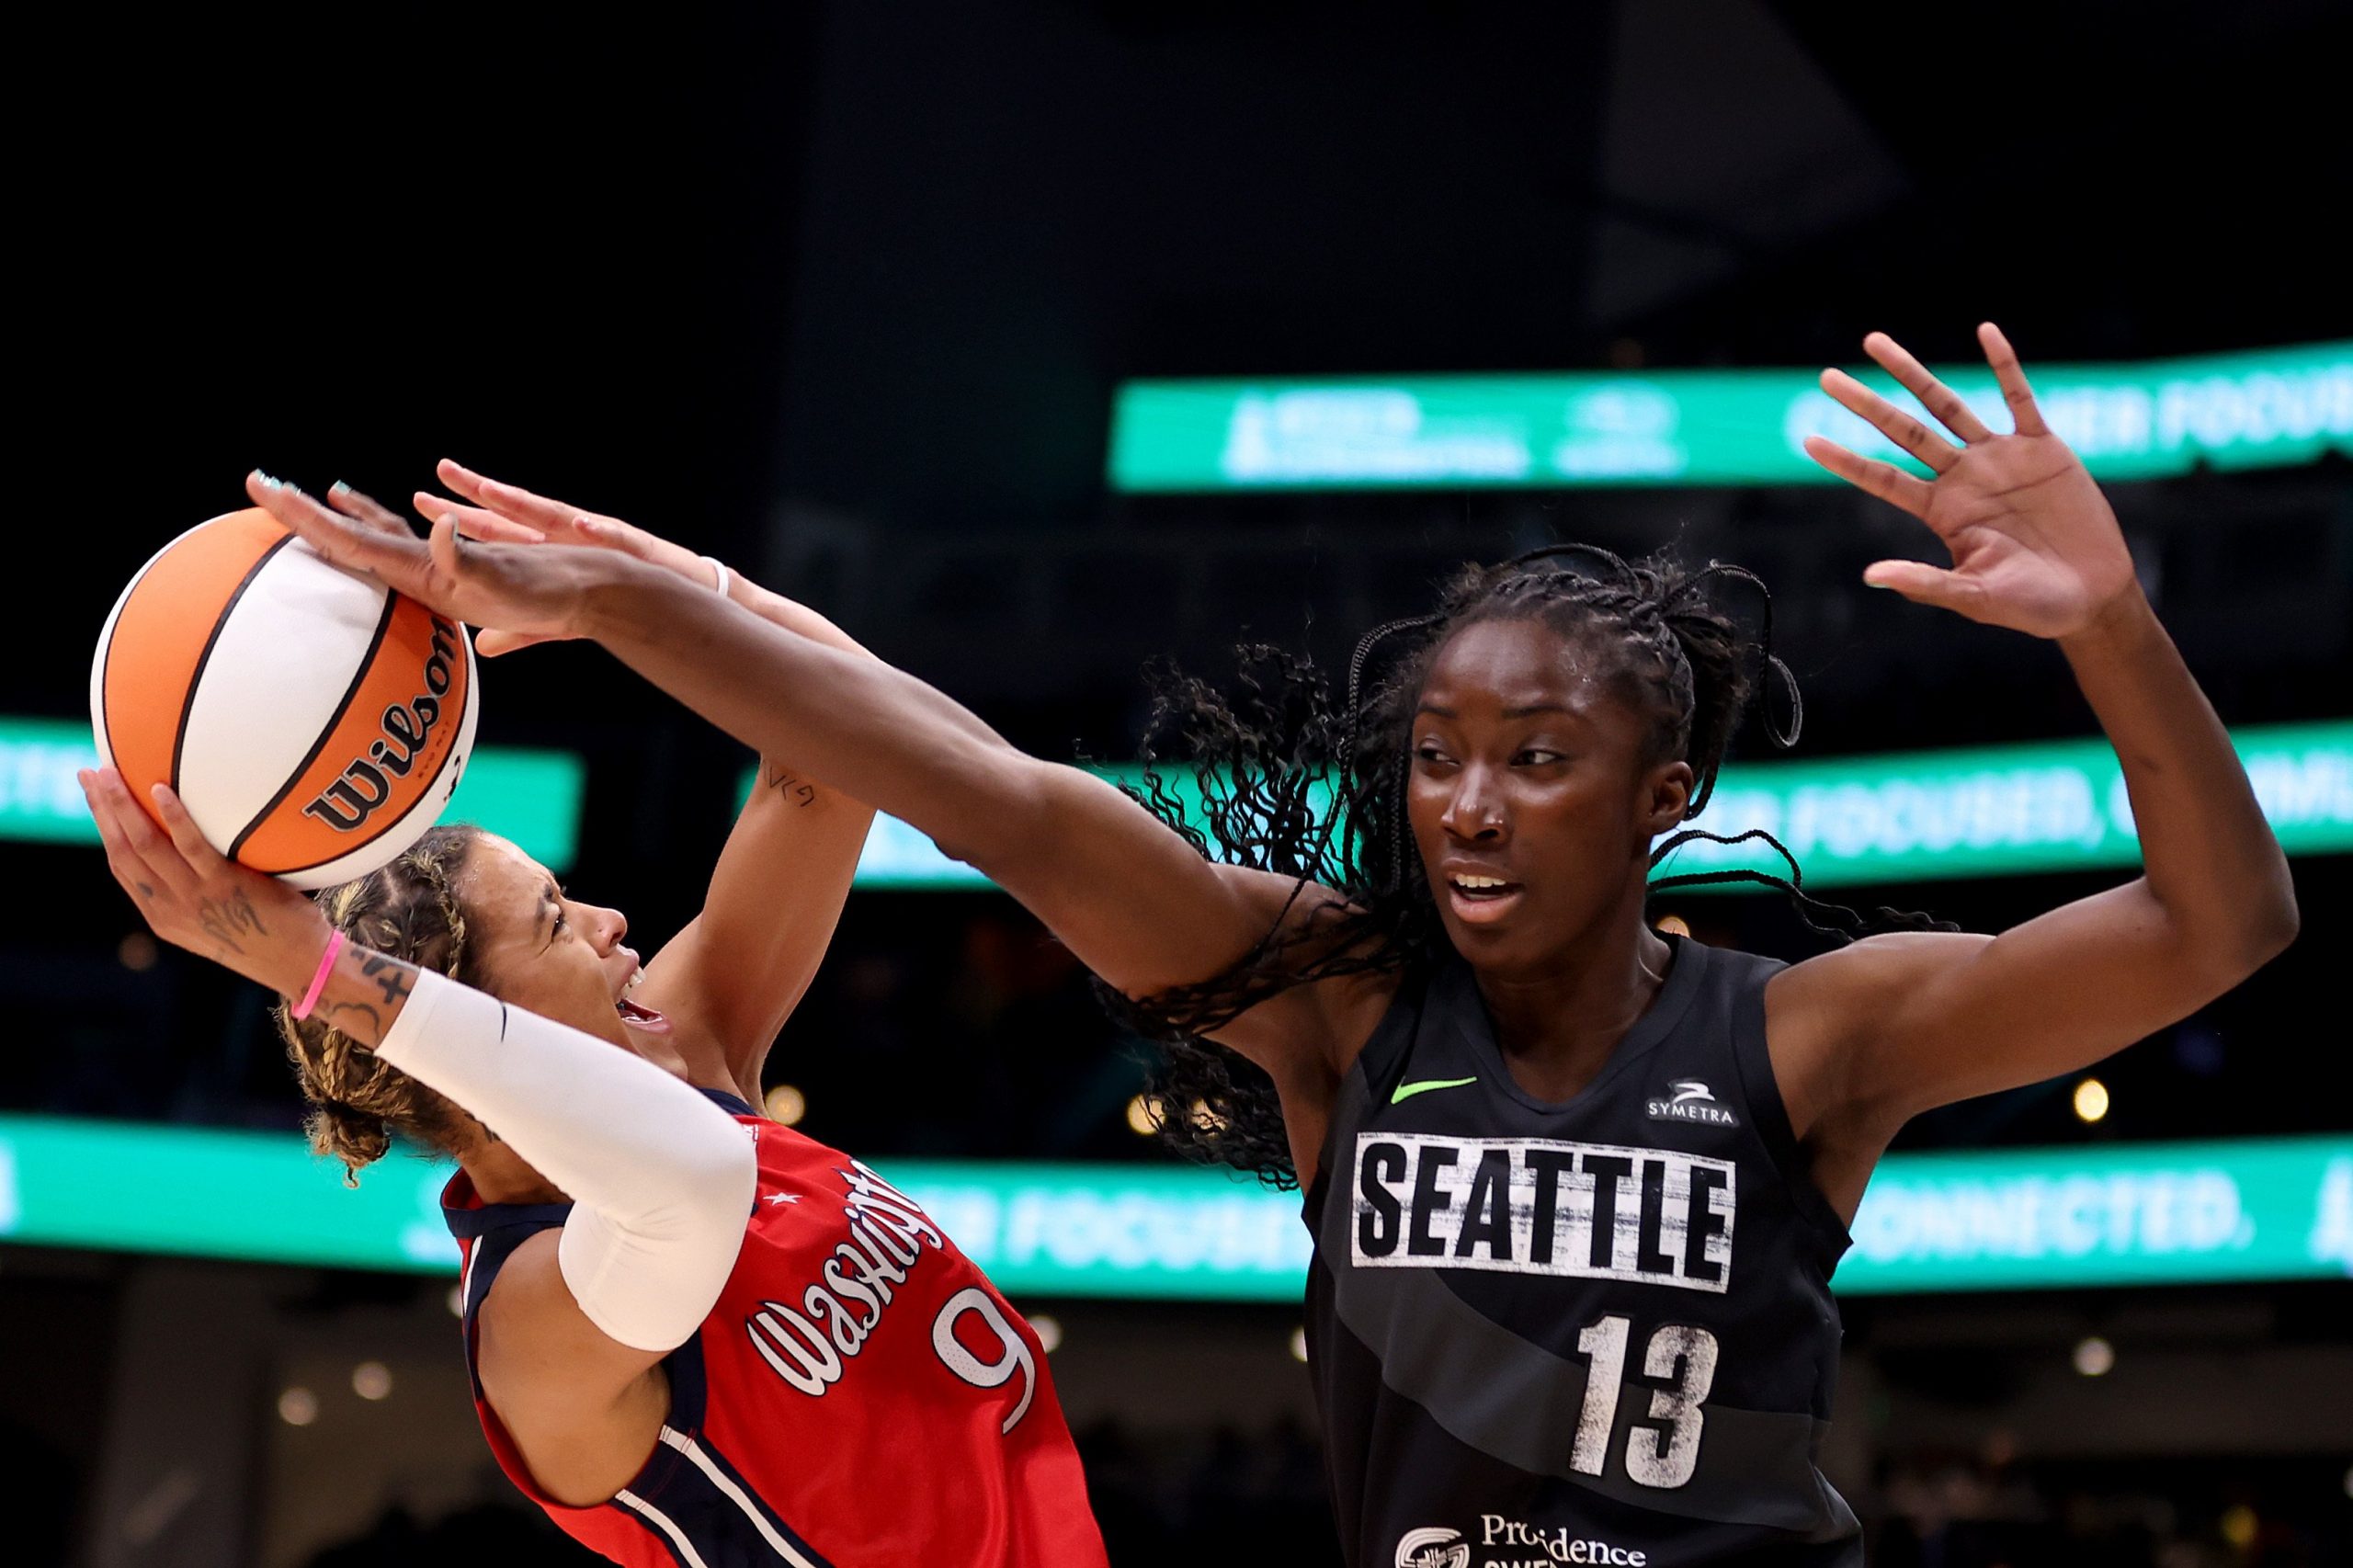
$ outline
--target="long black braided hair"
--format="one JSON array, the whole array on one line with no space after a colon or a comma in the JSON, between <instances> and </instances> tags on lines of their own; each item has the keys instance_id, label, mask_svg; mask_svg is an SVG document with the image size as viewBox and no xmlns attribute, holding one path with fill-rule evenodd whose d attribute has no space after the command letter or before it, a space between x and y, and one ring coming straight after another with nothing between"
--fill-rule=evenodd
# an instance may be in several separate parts
<instances>
[{"instance_id":1,"label":"long black braided hair","mask_svg":"<svg viewBox=\"0 0 2353 1568\"><path fill-rule=\"evenodd\" d=\"M1772 650L1770 594L1752 573L1719 562L1693 571L1664 552L1633 563L1600 547L1564 543L1493 565L1466 567L1447 585L1434 612L1374 627L1355 645L1340 705L1309 660L1267 645L1244 645L1234 681L1224 690L1169 668L1156 672L1140 801L1206 856L1292 877L1297 884L1281 918L1237 961L1207 980L1137 998L1097 986L1117 1019L1160 1048L1150 1095L1163 1138L1190 1158L1248 1171L1278 1188L1298 1185L1274 1084L1266 1073L1206 1036L1266 998L1301 983L1357 973L1427 974L1451 951L1405 815L1411 722L1437 652L1465 626L1495 619L1538 619L1569 638L1625 700L1654 718L1644 762L1687 761L1696 777L1686 819L1706 807L1726 750L1759 691L1779 685L1785 719L1761 714L1768 739L1780 750L1797 743L1803 711L1794 676ZM1846 941L1876 931L1955 928L1927 915L1881 907L1868 914L1813 897L1788 849L1762 829L1726 836L1686 827L1654 846L1652 866L1698 838L1726 845L1762 839L1789 865L1787 876L1743 868L1654 878L1653 890L1745 881L1780 889L1811 927ZM1762 614L1753 633L1715 600L1724 589L1750 590ZM1159 752L1173 745L1189 767L1193 800L1159 767Z\"/></svg>"}]
</instances>

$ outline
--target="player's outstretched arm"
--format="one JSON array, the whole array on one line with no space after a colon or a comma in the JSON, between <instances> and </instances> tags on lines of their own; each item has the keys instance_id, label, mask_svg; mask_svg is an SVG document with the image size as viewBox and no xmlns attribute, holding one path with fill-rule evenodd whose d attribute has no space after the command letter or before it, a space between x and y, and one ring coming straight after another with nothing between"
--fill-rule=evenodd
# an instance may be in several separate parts
<instances>
[{"instance_id":1,"label":"player's outstretched arm","mask_svg":"<svg viewBox=\"0 0 2353 1568\"><path fill-rule=\"evenodd\" d=\"M722 849L699 914L648 962L641 1000L721 1043L730 1074L748 1101L758 1103L761 1070L768 1050L814 977L838 922L872 818L872 808L829 787L788 757L767 755L758 759L757 781ZM464 503L420 491L414 504L429 521L448 515L464 538L519 545L561 544L611 551L674 574L684 583L711 588L779 627L851 654L870 657L858 642L825 618L644 529L485 476L445 459L438 475ZM544 639L491 628L477 638L478 650L494 657ZM338 507L357 515L365 499L331 492Z\"/></svg>"},{"instance_id":2,"label":"player's outstretched arm","mask_svg":"<svg viewBox=\"0 0 2353 1568\"><path fill-rule=\"evenodd\" d=\"M2094 1062L2187 1015L2243 981L2292 940L2299 921L2289 869L2224 729L2143 595L2113 511L2078 459L2046 425L2010 344L1988 323L1978 335L2014 416L2016 433L1998 436L1893 340L1875 333L1864 346L1951 433L1949 440L1839 371L1824 372L1824 389L1927 466L1927 480L1813 437L1808 451L1834 473L1918 517L1951 554L1950 569L1902 560L1873 563L1864 578L1917 602L2057 642L2121 763L2142 847L2144 873L2131 883L2070 903L1997 936L1925 934L1880 937L1791 968L1768 996L1777 1070L1794 1081L1791 1110L1881 1146L1906 1117L1939 1104L2044 1079Z\"/></svg>"},{"instance_id":3,"label":"player's outstretched arm","mask_svg":"<svg viewBox=\"0 0 2353 1568\"><path fill-rule=\"evenodd\" d=\"M362 1047L453 1101L575 1203L563 1227L524 1243L499 1275L491 1300L478 1306L479 1368L486 1392L545 1489L569 1503L600 1503L633 1474L662 1423L667 1392L656 1366L701 1325L733 1269L757 1177L752 1147L734 1120L683 1081L611 1042L505 1005L491 995L356 945L336 943L323 913L301 892L220 857L167 789L153 792L161 831L110 768L82 776L113 874L160 938L216 961L291 1000L302 999Z\"/></svg>"},{"instance_id":4,"label":"player's outstretched arm","mask_svg":"<svg viewBox=\"0 0 2353 1568\"><path fill-rule=\"evenodd\" d=\"M886 665L792 634L665 571L611 551L460 541L456 518L438 520L429 541L335 512L288 486L254 475L248 493L333 562L374 576L459 619L524 634L590 637L723 731L925 832L949 855L980 869L1029 907L1100 977L1133 995L1208 979L1250 951L1282 921L1308 921L1328 893L1297 892L1290 879L1206 862L1178 835L1099 778L1021 754L938 689ZM1369 1028L1364 1000L1344 987L1322 985L1282 994L1219 1034L1268 1071L1287 1095L1329 1083Z\"/></svg>"}]
</instances>

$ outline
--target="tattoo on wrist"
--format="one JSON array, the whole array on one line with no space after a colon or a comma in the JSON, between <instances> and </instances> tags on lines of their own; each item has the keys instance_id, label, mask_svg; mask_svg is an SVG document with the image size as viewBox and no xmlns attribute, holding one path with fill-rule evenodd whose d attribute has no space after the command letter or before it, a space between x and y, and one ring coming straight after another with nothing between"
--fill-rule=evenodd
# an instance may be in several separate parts
<instances>
[{"instance_id":1,"label":"tattoo on wrist","mask_svg":"<svg viewBox=\"0 0 2353 1568\"><path fill-rule=\"evenodd\" d=\"M782 765L763 760L763 778L767 787L788 795L797 805L804 808L815 802L816 789Z\"/></svg>"},{"instance_id":2,"label":"tattoo on wrist","mask_svg":"<svg viewBox=\"0 0 2353 1568\"><path fill-rule=\"evenodd\" d=\"M347 1024L331 1021L339 1016L347 1015L356 1019L364 1014L371 1033L381 1039L384 1028L379 1009L371 1004L357 1002L326 1002L315 1007L313 1016L329 1021L329 1026L347 1034L356 1034Z\"/></svg>"},{"instance_id":3,"label":"tattoo on wrist","mask_svg":"<svg viewBox=\"0 0 2353 1568\"><path fill-rule=\"evenodd\" d=\"M361 974L376 983L388 1006L404 1001L413 991L416 971L414 967L381 954L369 953L361 960Z\"/></svg>"},{"instance_id":4,"label":"tattoo on wrist","mask_svg":"<svg viewBox=\"0 0 2353 1568\"><path fill-rule=\"evenodd\" d=\"M267 936L268 932L244 891L238 888L221 900L206 899L199 903L198 912L203 931L225 951L242 955L246 951L241 937Z\"/></svg>"}]
</instances>

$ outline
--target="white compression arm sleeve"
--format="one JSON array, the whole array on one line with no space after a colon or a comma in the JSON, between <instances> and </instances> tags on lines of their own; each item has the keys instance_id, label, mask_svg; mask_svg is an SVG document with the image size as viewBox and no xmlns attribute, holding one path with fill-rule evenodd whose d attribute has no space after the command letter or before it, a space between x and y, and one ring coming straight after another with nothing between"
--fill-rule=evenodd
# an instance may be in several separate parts
<instances>
[{"instance_id":1,"label":"white compression arm sleeve","mask_svg":"<svg viewBox=\"0 0 2353 1568\"><path fill-rule=\"evenodd\" d=\"M575 1202L559 1240L559 1268L582 1312L608 1337L636 1349L665 1353L690 1338L714 1305L736 1259L757 1186L754 1147L744 1128L690 1085L625 1050L426 971L375 1053L472 1113Z\"/></svg>"}]
</instances>

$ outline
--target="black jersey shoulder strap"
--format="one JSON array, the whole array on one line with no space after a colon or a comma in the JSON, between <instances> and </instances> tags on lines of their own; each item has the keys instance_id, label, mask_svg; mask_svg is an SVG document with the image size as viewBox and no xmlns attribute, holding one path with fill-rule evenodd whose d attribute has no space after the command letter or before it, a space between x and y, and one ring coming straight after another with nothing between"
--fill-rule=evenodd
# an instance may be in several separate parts
<instances>
[{"instance_id":1,"label":"black jersey shoulder strap","mask_svg":"<svg viewBox=\"0 0 2353 1568\"><path fill-rule=\"evenodd\" d=\"M1363 1122L1370 1108L1390 1094L1407 1070L1428 999L1430 975L1410 971L1401 977L1397 992L1337 1085L1314 1177L1302 1191L1305 1220L1312 1233L1327 1187L1335 1153Z\"/></svg>"},{"instance_id":2,"label":"black jersey shoulder strap","mask_svg":"<svg viewBox=\"0 0 2353 1568\"><path fill-rule=\"evenodd\" d=\"M1397 992L1351 1066L1351 1075L1359 1076L1376 1105L1388 1096L1407 1072L1432 999L1435 974L1428 971L1409 971L1401 977Z\"/></svg>"},{"instance_id":3,"label":"black jersey shoulder strap","mask_svg":"<svg viewBox=\"0 0 2353 1568\"><path fill-rule=\"evenodd\" d=\"M1744 951L1719 950L1711 979L1719 991L1721 1016L1728 1019L1733 1058L1756 1138L1761 1143L1797 1214L1813 1229L1824 1250L1821 1261L1825 1276L1851 1244L1849 1230L1813 1179L1809 1160L1794 1131L1771 1058L1768 1032L1766 994L1768 983L1787 964Z\"/></svg>"}]
</instances>

